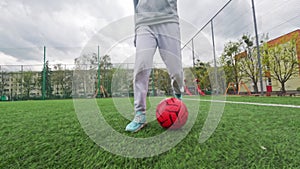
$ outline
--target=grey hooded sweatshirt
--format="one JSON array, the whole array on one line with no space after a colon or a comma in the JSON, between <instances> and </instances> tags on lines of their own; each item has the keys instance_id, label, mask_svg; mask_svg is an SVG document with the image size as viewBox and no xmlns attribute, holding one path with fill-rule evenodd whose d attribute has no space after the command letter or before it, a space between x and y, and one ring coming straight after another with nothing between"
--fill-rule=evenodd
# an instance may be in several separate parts
<instances>
[{"instance_id":1,"label":"grey hooded sweatshirt","mask_svg":"<svg viewBox=\"0 0 300 169\"><path fill-rule=\"evenodd\" d=\"M134 4L135 14L135 24L136 28L143 25L151 25L164 23L169 22L173 22L178 23L179 21L177 9L177 0L133 0Z\"/></svg>"}]
</instances>

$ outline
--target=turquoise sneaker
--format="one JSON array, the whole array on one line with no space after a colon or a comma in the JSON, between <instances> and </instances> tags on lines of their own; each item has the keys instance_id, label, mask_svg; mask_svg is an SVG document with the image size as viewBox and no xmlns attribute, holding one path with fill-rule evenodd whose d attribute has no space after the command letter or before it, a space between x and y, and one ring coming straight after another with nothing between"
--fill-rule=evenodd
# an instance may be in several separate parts
<instances>
[{"instance_id":1,"label":"turquoise sneaker","mask_svg":"<svg viewBox=\"0 0 300 169\"><path fill-rule=\"evenodd\" d=\"M182 100L182 94L175 94L175 98L180 99L178 100Z\"/></svg>"},{"instance_id":2,"label":"turquoise sneaker","mask_svg":"<svg viewBox=\"0 0 300 169\"><path fill-rule=\"evenodd\" d=\"M145 113L141 112L137 112L135 115L135 116L132 122L131 122L126 126L125 131L136 132L140 130L141 129L146 126L147 122L146 124L146 117Z\"/></svg>"}]
</instances>

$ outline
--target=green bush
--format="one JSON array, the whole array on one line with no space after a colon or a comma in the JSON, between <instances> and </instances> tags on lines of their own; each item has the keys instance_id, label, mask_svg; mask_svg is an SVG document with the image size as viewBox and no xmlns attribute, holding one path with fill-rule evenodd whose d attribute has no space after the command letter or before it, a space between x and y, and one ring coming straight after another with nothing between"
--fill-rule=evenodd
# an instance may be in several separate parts
<instances>
[{"instance_id":1,"label":"green bush","mask_svg":"<svg viewBox=\"0 0 300 169\"><path fill-rule=\"evenodd\" d=\"M300 88L299 86L296 90L300 92Z\"/></svg>"}]
</instances>

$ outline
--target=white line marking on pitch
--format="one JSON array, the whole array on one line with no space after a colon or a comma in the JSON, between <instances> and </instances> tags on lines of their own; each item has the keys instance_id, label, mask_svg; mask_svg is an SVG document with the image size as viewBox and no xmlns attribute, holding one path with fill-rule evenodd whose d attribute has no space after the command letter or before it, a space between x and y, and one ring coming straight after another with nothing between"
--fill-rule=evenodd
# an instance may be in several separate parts
<instances>
[{"instance_id":1,"label":"white line marking on pitch","mask_svg":"<svg viewBox=\"0 0 300 169\"><path fill-rule=\"evenodd\" d=\"M184 100L193 100L198 101L213 102L224 103L237 104L252 105L262 106L277 107L281 107L296 108L300 108L300 105L294 105L278 104L274 104L262 103L246 102L238 102L232 101L216 100L208 100L196 99L184 98Z\"/></svg>"}]
</instances>

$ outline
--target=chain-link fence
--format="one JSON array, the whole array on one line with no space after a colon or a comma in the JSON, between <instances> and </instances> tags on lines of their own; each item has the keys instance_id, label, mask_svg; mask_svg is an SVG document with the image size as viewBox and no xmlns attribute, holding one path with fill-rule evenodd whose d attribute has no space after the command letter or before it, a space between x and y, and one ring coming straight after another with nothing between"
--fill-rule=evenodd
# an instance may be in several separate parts
<instances>
[{"instance_id":1,"label":"chain-link fence","mask_svg":"<svg viewBox=\"0 0 300 169\"><path fill-rule=\"evenodd\" d=\"M198 32L193 32L194 36L187 41L183 43L182 53L184 58L191 58L189 63L185 63L185 72L186 94L199 94L199 89L207 92L222 93L225 91L228 83L233 82L227 75L233 73L232 69L227 73L221 61L222 56L226 55L226 45L231 42L243 42L245 34L251 41L253 50L251 51L257 59L255 67L256 71L257 85L261 93L265 92L268 85L272 85L274 90L280 90L280 83L272 78L271 83L269 77L265 76L263 58L259 61L258 57L263 54L261 50L256 50L256 46L260 46L264 43L276 39L296 30L296 34L300 26L298 20L300 13L295 11L299 11L300 1L296 0L282 1L276 0L271 2L266 0L255 1L247 0L230 0L213 16L200 28ZM132 83L133 67L133 63L112 63L110 59L103 56L100 57L99 46L92 46L85 49L88 52L82 52L82 47L53 47L13 48L0 48L0 52L8 56L15 56L27 58L27 60L21 61L25 65L0 65L0 92L1 100L47 99L70 98L74 96L106 97L115 96L129 96L133 95ZM169 78L166 69L162 63L156 63L150 77L149 86L149 94L158 95L171 94ZM94 84L93 88L86 89L84 84L76 84L80 87L73 88L74 73L82 73L84 78L90 78L89 82ZM295 90L300 87L299 74L290 78L286 84L287 90ZM246 86L252 93L255 92L253 82L247 77L242 77L239 81L244 80ZM88 60L81 63L77 56L83 57L87 53ZM200 74L203 67L209 72L208 75ZM235 56L248 50L242 47ZM300 58L300 49L296 48L296 57ZM300 44L299 35L298 35L297 45ZM189 39L186 36L182 39ZM200 63L210 63L207 65ZM225 75L221 71L225 70ZM107 56L111 58L116 56Z\"/></svg>"},{"instance_id":2,"label":"chain-link fence","mask_svg":"<svg viewBox=\"0 0 300 169\"><path fill-rule=\"evenodd\" d=\"M296 0L286 1L282 1L276 0L271 2L266 0L257 1L249 0L230 0L202 27L199 30L183 47L182 50L185 57L189 56L193 62L193 66L200 66L196 64L204 62L210 62L213 67L223 67L228 85L232 83L236 91L240 90L246 92L246 90L252 93L259 93L264 94L267 89L278 91L282 90L282 86L283 78L290 75L281 73L279 80L277 79L278 73L271 70L264 59L267 58L266 54L263 50L264 43L270 46L275 44L282 47L286 42L296 40L296 45L292 47L293 52L289 54L287 53L280 55L290 55L290 60L298 60L299 65L300 55L300 25L298 21L300 14L296 9L300 7L300 2ZM297 88L300 89L299 66L296 66L291 71L296 72L286 82L284 87L288 90L295 91ZM239 59L244 58L251 59L252 65L245 59ZM286 62L283 64L292 65L292 62ZM278 63L284 59L279 59ZM286 69L281 72L287 72ZM246 89L242 89L244 85ZM278 65L277 70L280 69Z\"/></svg>"},{"instance_id":3,"label":"chain-link fence","mask_svg":"<svg viewBox=\"0 0 300 169\"><path fill-rule=\"evenodd\" d=\"M46 62L45 69L43 65L10 65L0 66L0 84L1 100L10 100L14 101L18 100L39 99L65 99L75 97L92 97L112 97L133 96L133 63L109 64L99 66L98 64L79 64L75 65L59 64L51 65ZM163 64L155 64L149 79L149 90L148 94L153 96L172 95L171 82L169 75ZM193 94L197 94L197 87L193 81L191 80L185 82L189 91ZM190 68L185 68L185 79L193 79L193 75L191 72Z\"/></svg>"}]
</instances>

